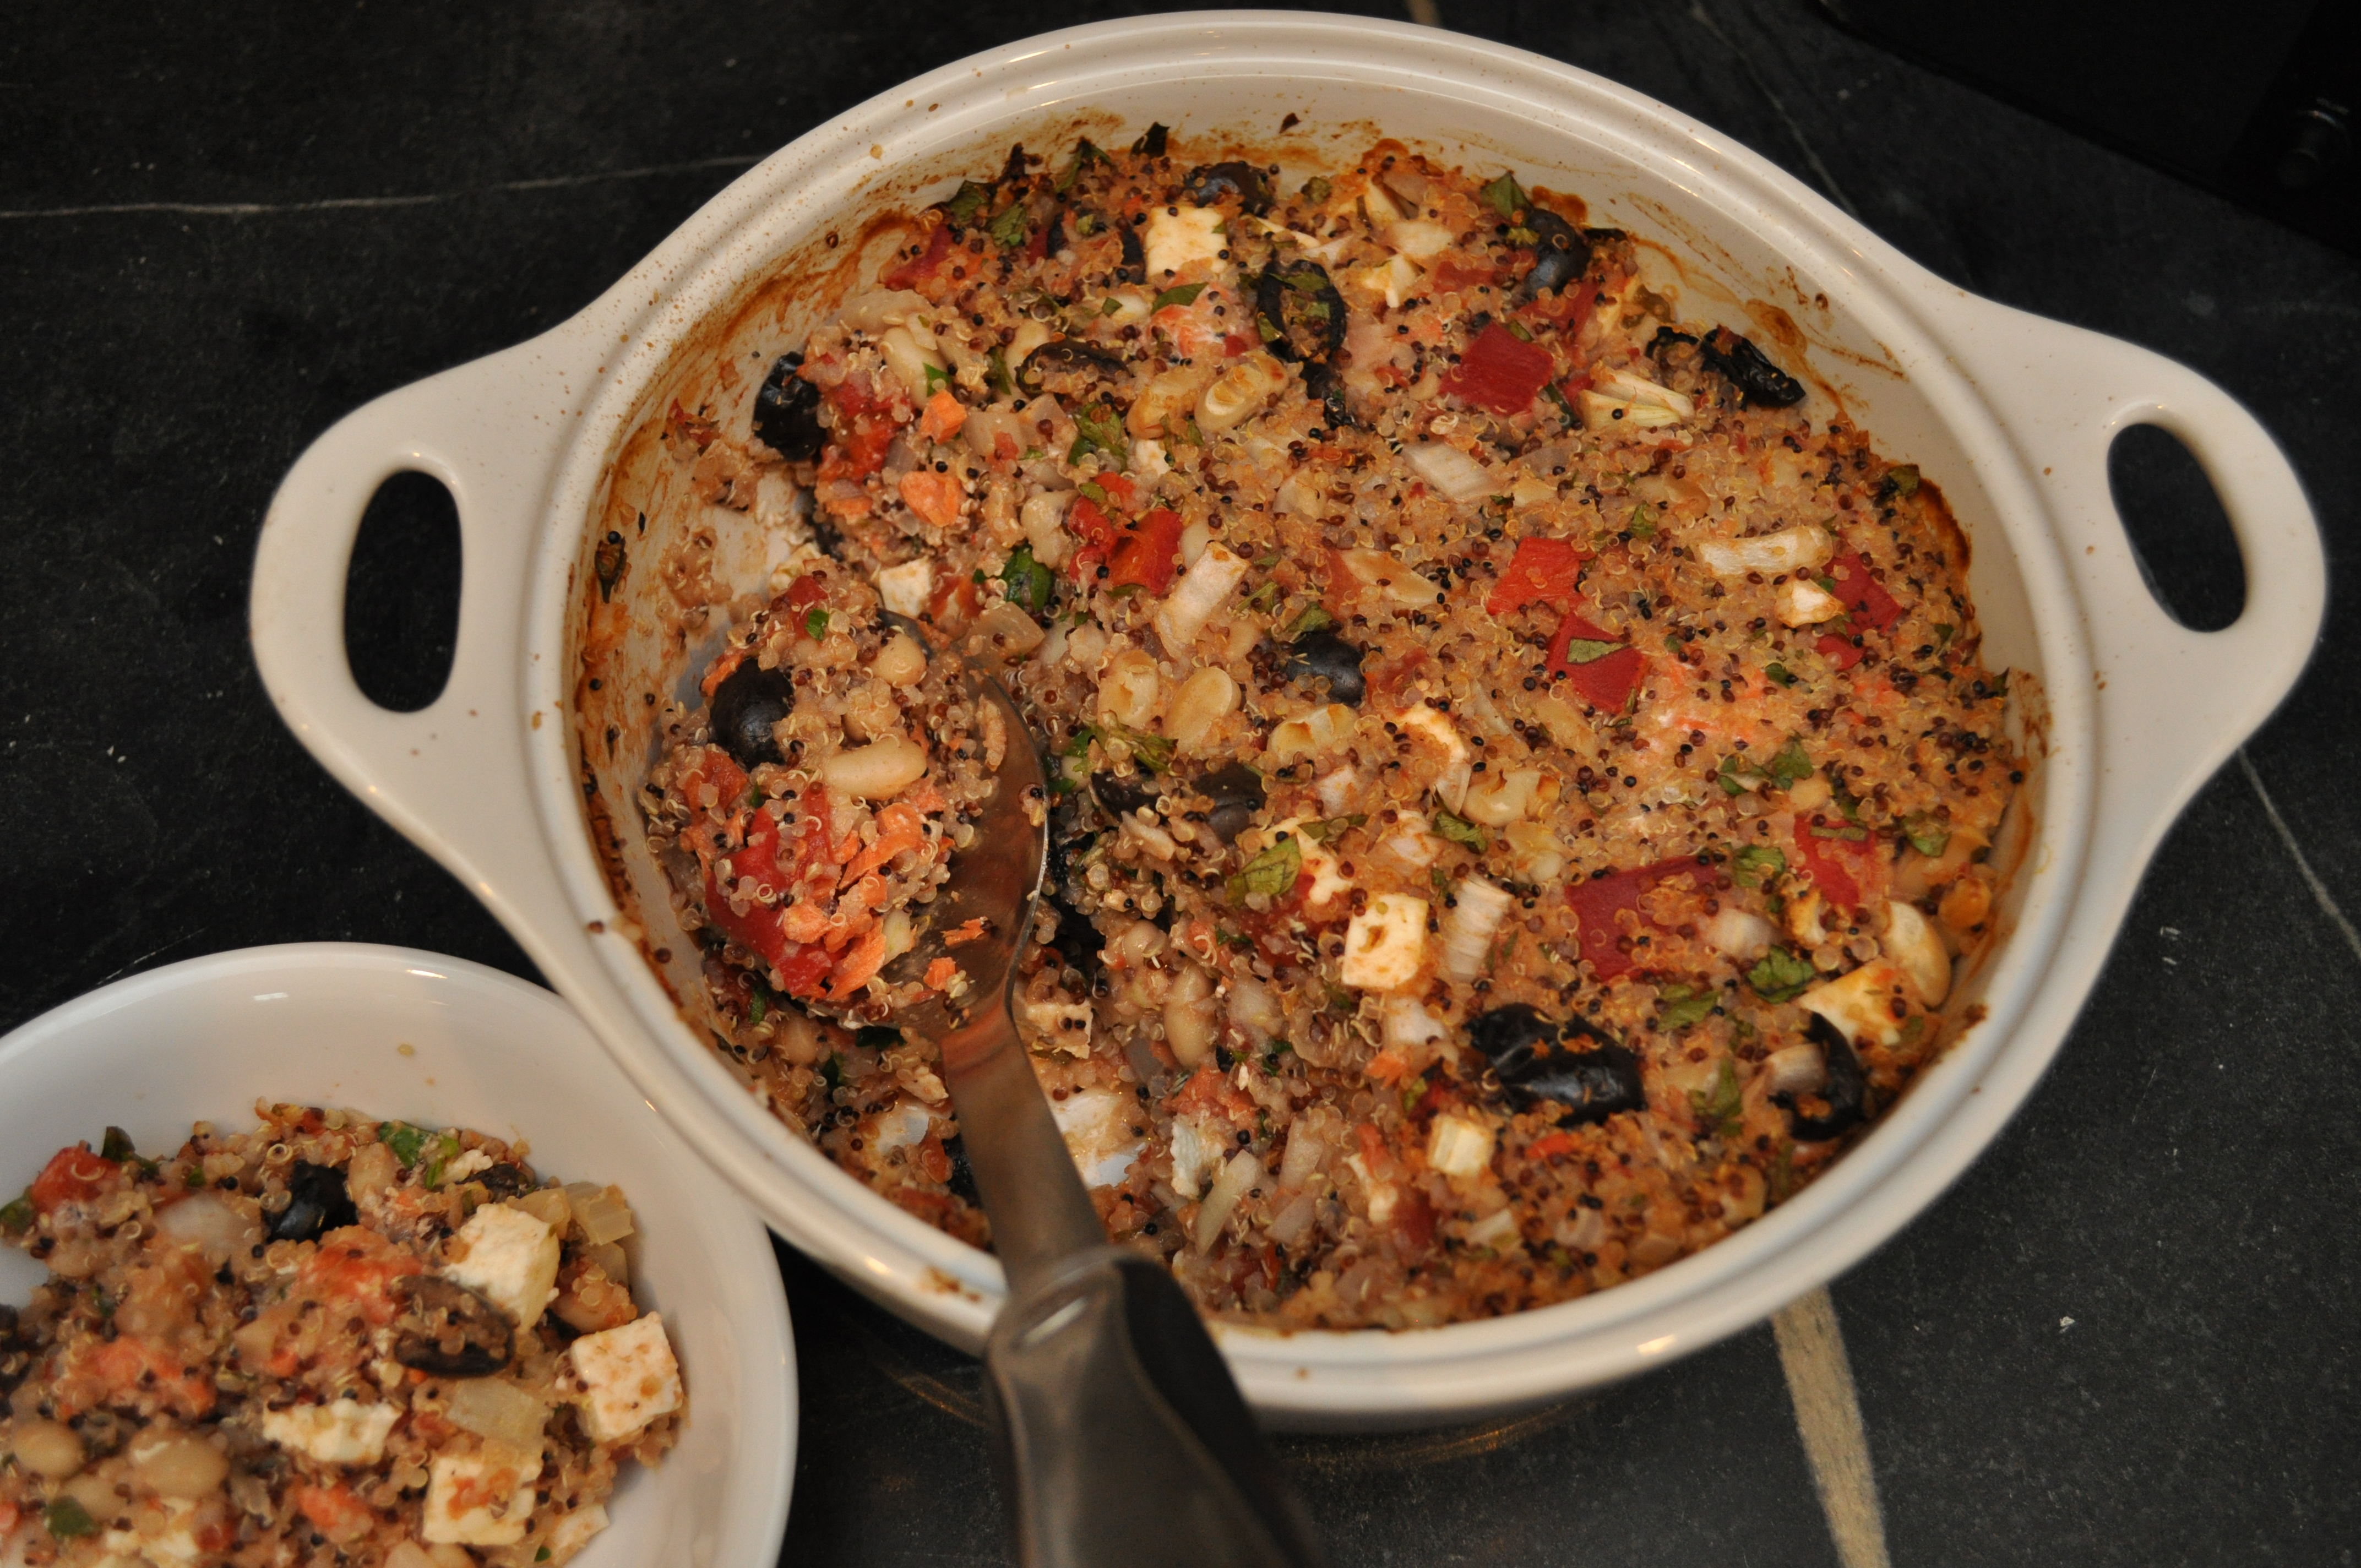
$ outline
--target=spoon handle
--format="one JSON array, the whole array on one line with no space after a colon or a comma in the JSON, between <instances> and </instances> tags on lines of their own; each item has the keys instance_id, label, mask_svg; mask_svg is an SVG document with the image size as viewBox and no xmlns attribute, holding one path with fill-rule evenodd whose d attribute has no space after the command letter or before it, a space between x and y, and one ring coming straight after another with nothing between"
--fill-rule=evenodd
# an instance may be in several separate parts
<instances>
[{"instance_id":1,"label":"spoon handle","mask_svg":"<svg viewBox=\"0 0 2361 1568\"><path fill-rule=\"evenodd\" d=\"M1048 1104L1006 1005L982 1008L977 1020L939 1038L945 1076L961 1127L961 1136L992 1225L994 1250L1008 1276L1011 1299L1024 1292L1060 1258L1105 1245L1105 1233Z\"/></svg>"}]
</instances>

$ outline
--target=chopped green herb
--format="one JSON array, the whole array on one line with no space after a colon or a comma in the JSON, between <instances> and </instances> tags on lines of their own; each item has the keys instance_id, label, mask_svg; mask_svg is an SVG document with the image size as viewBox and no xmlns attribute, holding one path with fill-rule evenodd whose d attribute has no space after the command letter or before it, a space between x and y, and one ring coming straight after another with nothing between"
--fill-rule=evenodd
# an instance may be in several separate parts
<instances>
[{"instance_id":1,"label":"chopped green herb","mask_svg":"<svg viewBox=\"0 0 2361 1568\"><path fill-rule=\"evenodd\" d=\"M461 1146L456 1137L448 1134L437 1134L422 1167L422 1181L430 1190L439 1189L445 1168L461 1153Z\"/></svg>"},{"instance_id":2,"label":"chopped green herb","mask_svg":"<svg viewBox=\"0 0 2361 1568\"><path fill-rule=\"evenodd\" d=\"M1553 382L1544 384L1544 391L1555 401L1569 422L1577 422L1578 416L1573 405L1557 385Z\"/></svg>"},{"instance_id":3,"label":"chopped green herb","mask_svg":"<svg viewBox=\"0 0 2361 1568\"><path fill-rule=\"evenodd\" d=\"M61 1496L47 1505L43 1517L47 1530L54 1538L68 1539L96 1534L100 1528L82 1504L71 1496Z\"/></svg>"},{"instance_id":4,"label":"chopped green herb","mask_svg":"<svg viewBox=\"0 0 2361 1568\"><path fill-rule=\"evenodd\" d=\"M1765 776L1760 770L1753 767L1739 753L1733 752L1725 756L1717 771L1717 781L1727 795L1737 796L1758 785Z\"/></svg>"},{"instance_id":5,"label":"chopped green herb","mask_svg":"<svg viewBox=\"0 0 2361 1568\"><path fill-rule=\"evenodd\" d=\"M1084 238L1090 237L1098 233L1103 224L1101 216L1096 212L1084 211L1075 215L1073 222L1073 232L1076 237Z\"/></svg>"},{"instance_id":6,"label":"chopped green herb","mask_svg":"<svg viewBox=\"0 0 2361 1568\"><path fill-rule=\"evenodd\" d=\"M1746 977L1750 985L1764 1002L1775 1003L1789 1001L1807 988L1817 976L1809 962L1779 947L1773 947L1766 955L1748 970Z\"/></svg>"},{"instance_id":7,"label":"chopped green herb","mask_svg":"<svg viewBox=\"0 0 2361 1568\"><path fill-rule=\"evenodd\" d=\"M1859 827L1848 826L1839 827L1832 825L1816 826L1808 828L1809 836L1817 839L1840 839L1856 842L1864 841L1867 837L1867 829Z\"/></svg>"},{"instance_id":8,"label":"chopped green herb","mask_svg":"<svg viewBox=\"0 0 2361 1568\"><path fill-rule=\"evenodd\" d=\"M1646 540L1653 539L1656 533L1653 510L1643 502L1635 505L1626 530L1636 538Z\"/></svg>"},{"instance_id":9,"label":"chopped green herb","mask_svg":"<svg viewBox=\"0 0 2361 1568\"><path fill-rule=\"evenodd\" d=\"M1301 194L1313 203L1325 203L1333 192L1333 184L1329 178L1323 176L1314 176L1308 180L1301 188Z\"/></svg>"},{"instance_id":10,"label":"chopped green herb","mask_svg":"<svg viewBox=\"0 0 2361 1568\"><path fill-rule=\"evenodd\" d=\"M1151 308L1153 313L1173 305L1188 306L1193 303L1207 285L1202 281L1179 286L1163 291L1155 297Z\"/></svg>"},{"instance_id":11,"label":"chopped green herb","mask_svg":"<svg viewBox=\"0 0 2361 1568\"><path fill-rule=\"evenodd\" d=\"M1313 605L1301 611L1282 633L1290 642L1300 641L1315 632L1335 626L1337 622L1334 617L1323 607Z\"/></svg>"},{"instance_id":12,"label":"chopped green herb","mask_svg":"<svg viewBox=\"0 0 2361 1568\"><path fill-rule=\"evenodd\" d=\"M1521 225L1508 229L1504 236L1512 246L1537 247L1540 239L1538 232Z\"/></svg>"},{"instance_id":13,"label":"chopped green herb","mask_svg":"<svg viewBox=\"0 0 2361 1568\"><path fill-rule=\"evenodd\" d=\"M1714 1080L1706 1089L1691 1091L1690 1102L1700 1124L1719 1136L1728 1137L1743 1128L1742 1093L1733 1058L1726 1055L1719 1061Z\"/></svg>"},{"instance_id":14,"label":"chopped green herb","mask_svg":"<svg viewBox=\"0 0 2361 1568\"><path fill-rule=\"evenodd\" d=\"M1909 842L1920 854L1931 857L1940 857L1947 848L1949 835L1947 828L1930 813L1920 813L1904 819L1903 827Z\"/></svg>"},{"instance_id":15,"label":"chopped green herb","mask_svg":"<svg viewBox=\"0 0 2361 1568\"><path fill-rule=\"evenodd\" d=\"M1028 463L1038 461L1046 455L1045 449L1038 445L1032 445L1027 447L1021 455L1020 461Z\"/></svg>"},{"instance_id":16,"label":"chopped green herb","mask_svg":"<svg viewBox=\"0 0 2361 1568\"><path fill-rule=\"evenodd\" d=\"M192 1166L185 1170L183 1179L184 1187L190 1190L201 1189L204 1184L204 1179L201 1167Z\"/></svg>"},{"instance_id":17,"label":"chopped green herb","mask_svg":"<svg viewBox=\"0 0 2361 1568\"><path fill-rule=\"evenodd\" d=\"M1957 634L1957 627L1949 623L1938 623L1933 627L1938 650L1946 648Z\"/></svg>"},{"instance_id":18,"label":"chopped green herb","mask_svg":"<svg viewBox=\"0 0 2361 1568\"><path fill-rule=\"evenodd\" d=\"M1255 318L1257 332L1263 342L1268 343L1278 341L1284 335L1281 330L1268 314L1258 312Z\"/></svg>"},{"instance_id":19,"label":"chopped green herb","mask_svg":"<svg viewBox=\"0 0 2361 1568\"><path fill-rule=\"evenodd\" d=\"M1022 203L1014 203L992 219L987 231L992 238L1004 248L1016 249L1024 246L1029 234L1029 225Z\"/></svg>"},{"instance_id":20,"label":"chopped green herb","mask_svg":"<svg viewBox=\"0 0 2361 1568\"><path fill-rule=\"evenodd\" d=\"M1677 654L1683 646L1683 640L1677 632L1668 632L1664 639L1664 643L1667 651Z\"/></svg>"},{"instance_id":21,"label":"chopped green herb","mask_svg":"<svg viewBox=\"0 0 2361 1568\"><path fill-rule=\"evenodd\" d=\"M1128 745L1135 762L1150 773L1162 773L1170 770L1177 743L1171 739L1110 724L1110 729Z\"/></svg>"},{"instance_id":22,"label":"chopped green herb","mask_svg":"<svg viewBox=\"0 0 2361 1568\"><path fill-rule=\"evenodd\" d=\"M401 1122L389 1122L379 1124L378 1138L393 1152L402 1168L414 1167L432 1135L429 1130Z\"/></svg>"},{"instance_id":23,"label":"chopped green herb","mask_svg":"<svg viewBox=\"0 0 2361 1568\"><path fill-rule=\"evenodd\" d=\"M1695 990L1683 986L1667 987L1659 996L1659 1025L1668 1031L1686 1027L1709 1015L1719 1003L1719 994L1710 990Z\"/></svg>"},{"instance_id":24,"label":"chopped green herb","mask_svg":"<svg viewBox=\"0 0 2361 1568\"><path fill-rule=\"evenodd\" d=\"M1270 898L1281 898L1292 890L1301 872L1301 846L1289 834L1247 861L1238 873L1229 879L1228 891L1232 903L1243 902L1247 896L1259 894Z\"/></svg>"},{"instance_id":25,"label":"chopped green herb","mask_svg":"<svg viewBox=\"0 0 2361 1568\"><path fill-rule=\"evenodd\" d=\"M1784 873L1787 864L1784 852L1775 847L1767 845L1748 845L1741 849L1732 856L1730 866L1732 878L1739 885L1752 888L1769 885Z\"/></svg>"},{"instance_id":26,"label":"chopped green herb","mask_svg":"<svg viewBox=\"0 0 2361 1568\"><path fill-rule=\"evenodd\" d=\"M1446 810L1437 809L1433 819L1436 829L1445 839L1464 845L1480 854L1489 850L1489 839L1485 830L1473 823Z\"/></svg>"},{"instance_id":27,"label":"chopped green herb","mask_svg":"<svg viewBox=\"0 0 2361 1568\"><path fill-rule=\"evenodd\" d=\"M840 1052L832 1052L821 1062L821 1074L829 1088L832 1091L841 1086L843 1080L843 1069Z\"/></svg>"},{"instance_id":28,"label":"chopped green herb","mask_svg":"<svg viewBox=\"0 0 2361 1568\"><path fill-rule=\"evenodd\" d=\"M1076 488L1079 493L1103 508L1113 505L1105 489L1093 480L1084 480Z\"/></svg>"},{"instance_id":29,"label":"chopped green herb","mask_svg":"<svg viewBox=\"0 0 2361 1568\"><path fill-rule=\"evenodd\" d=\"M1906 499L1915 496L1921 483L1919 470L1915 465L1900 465L1890 468L1883 482L1892 488L1893 492Z\"/></svg>"},{"instance_id":30,"label":"chopped green herb","mask_svg":"<svg viewBox=\"0 0 2361 1568\"><path fill-rule=\"evenodd\" d=\"M1030 543L1018 545L1010 554L1000 575L1001 579L1007 587L1007 599L1037 615L1048 609L1054 596L1055 578L1051 571L1034 557Z\"/></svg>"},{"instance_id":31,"label":"chopped green herb","mask_svg":"<svg viewBox=\"0 0 2361 1568\"><path fill-rule=\"evenodd\" d=\"M1067 458L1071 465L1093 451L1108 453L1120 463L1127 457L1127 444L1125 439L1121 416L1106 404L1095 402L1077 410L1072 415L1078 433Z\"/></svg>"},{"instance_id":32,"label":"chopped green herb","mask_svg":"<svg viewBox=\"0 0 2361 1568\"><path fill-rule=\"evenodd\" d=\"M1815 766L1804 751L1799 740L1791 740L1782 751L1770 761L1765 769L1766 776L1779 787L1784 789L1809 776L1816 771Z\"/></svg>"},{"instance_id":33,"label":"chopped green herb","mask_svg":"<svg viewBox=\"0 0 2361 1568\"><path fill-rule=\"evenodd\" d=\"M30 1227L36 1216L36 1211L28 1190L0 1207L0 1232L12 1235L21 1234Z\"/></svg>"},{"instance_id":34,"label":"chopped green herb","mask_svg":"<svg viewBox=\"0 0 2361 1568\"><path fill-rule=\"evenodd\" d=\"M133 1141L126 1131L118 1126L109 1125L104 1130L100 1152L103 1158L118 1163L127 1162L136 1157L136 1150Z\"/></svg>"},{"instance_id":35,"label":"chopped green herb","mask_svg":"<svg viewBox=\"0 0 2361 1568\"><path fill-rule=\"evenodd\" d=\"M533 1560L536 1563L548 1561L552 1555L551 1550L548 1546L544 1545L538 1549Z\"/></svg>"},{"instance_id":36,"label":"chopped green herb","mask_svg":"<svg viewBox=\"0 0 2361 1568\"><path fill-rule=\"evenodd\" d=\"M1510 321L1504 323L1510 334L1523 342L1530 343L1533 341L1533 335L1531 330L1519 322Z\"/></svg>"},{"instance_id":37,"label":"chopped green herb","mask_svg":"<svg viewBox=\"0 0 2361 1568\"><path fill-rule=\"evenodd\" d=\"M992 187L964 179L954 195L943 203L944 212L955 224L965 225L972 221L992 198Z\"/></svg>"},{"instance_id":38,"label":"chopped green herb","mask_svg":"<svg viewBox=\"0 0 2361 1568\"><path fill-rule=\"evenodd\" d=\"M1414 1113L1419 1102L1424 1098L1429 1087L1427 1077L1423 1074L1404 1084L1400 1092L1400 1104L1404 1114L1409 1115Z\"/></svg>"},{"instance_id":39,"label":"chopped green herb","mask_svg":"<svg viewBox=\"0 0 2361 1568\"><path fill-rule=\"evenodd\" d=\"M1604 658L1624 648L1626 643L1576 638L1568 641L1561 653L1564 662L1570 664L1586 664Z\"/></svg>"},{"instance_id":40,"label":"chopped green herb","mask_svg":"<svg viewBox=\"0 0 2361 1568\"><path fill-rule=\"evenodd\" d=\"M1491 206L1504 218L1512 218L1517 212L1530 206L1530 197L1517 181L1512 172L1504 172L1500 177L1480 188L1478 197Z\"/></svg>"},{"instance_id":41,"label":"chopped green herb","mask_svg":"<svg viewBox=\"0 0 2361 1568\"><path fill-rule=\"evenodd\" d=\"M1108 161L1106 155L1085 137L1077 141L1072 160L1058 178L1053 186L1056 192L1062 195L1071 188L1084 168L1093 163L1104 163Z\"/></svg>"},{"instance_id":42,"label":"chopped green herb","mask_svg":"<svg viewBox=\"0 0 2361 1568\"><path fill-rule=\"evenodd\" d=\"M815 608L807 611L805 620L805 630L809 637L817 641L825 636L829 623L829 612L823 609Z\"/></svg>"},{"instance_id":43,"label":"chopped green herb","mask_svg":"<svg viewBox=\"0 0 2361 1568\"><path fill-rule=\"evenodd\" d=\"M1322 844L1329 843L1349 829L1363 825L1367 820L1367 815L1357 813L1316 821L1303 826L1302 830L1306 836Z\"/></svg>"},{"instance_id":44,"label":"chopped green herb","mask_svg":"<svg viewBox=\"0 0 2361 1568\"><path fill-rule=\"evenodd\" d=\"M760 981L749 979L749 1003L747 1014L749 1025L761 1025L769 1009L767 992Z\"/></svg>"},{"instance_id":45,"label":"chopped green herb","mask_svg":"<svg viewBox=\"0 0 2361 1568\"><path fill-rule=\"evenodd\" d=\"M948 386L950 379L949 372L943 367L927 364L924 369L926 390L929 396Z\"/></svg>"},{"instance_id":46,"label":"chopped green herb","mask_svg":"<svg viewBox=\"0 0 2361 1568\"><path fill-rule=\"evenodd\" d=\"M1191 445L1202 448L1207 444L1203 434L1198 424L1193 413L1182 415L1177 432L1167 417L1167 433Z\"/></svg>"},{"instance_id":47,"label":"chopped green herb","mask_svg":"<svg viewBox=\"0 0 2361 1568\"><path fill-rule=\"evenodd\" d=\"M1244 608L1256 612L1268 614L1276 606L1280 591L1277 582L1265 581L1243 600Z\"/></svg>"},{"instance_id":48,"label":"chopped green herb","mask_svg":"<svg viewBox=\"0 0 2361 1568\"><path fill-rule=\"evenodd\" d=\"M1784 687L1794 686L1797 678L1781 663L1773 662L1767 666L1764 673L1767 678Z\"/></svg>"},{"instance_id":49,"label":"chopped green herb","mask_svg":"<svg viewBox=\"0 0 2361 1568\"><path fill-rule=\"evenodd\" d=\"M1447 871L1442 865L1430 866L1430 884L1438 900L1449 896L1451 893L1452 880Z\"/></svg>"}]
</instances>

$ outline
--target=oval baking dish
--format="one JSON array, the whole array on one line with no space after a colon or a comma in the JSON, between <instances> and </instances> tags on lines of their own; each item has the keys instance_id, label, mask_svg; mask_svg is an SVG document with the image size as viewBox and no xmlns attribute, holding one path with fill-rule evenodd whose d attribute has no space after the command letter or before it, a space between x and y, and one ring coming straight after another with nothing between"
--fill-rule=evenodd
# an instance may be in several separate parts
<instances>
[{"instance_id":1,"label":"oval baking dish","mask_svg":"<svg viewBox=\"0 0 2361 1568\"><path fill-rule=\"evenodd\" d=\"M681 518L662 509L625 538L616 477L722 343L787 345L856 274L876 275L867 219L996 161L1012 141L1060 147L1082 126L1105 137L1167 122L1198 142L1226 137L1287 158L1286 115L1308 164L1347 158L1385 134L1453 164L1509 167L1667 248L1700 311L1771 332L1885 454L1939 482L1973 549L1970 580L1992 666L2011 668L2014 718L2031 758L2000 943L1956 992L1960 1040L1870 1135L1798 1197L1729 1239L1644 1278L1579 1300L1494 1320L1399 1334L1219 1332L1249 1398L1276 1420L1326 1425L1434 1421L1533 1402L1639 1370L1743 1327L1856 1261L1935 1198L1992 1137L2053 1057L2101 964L2148 855L2182 803L2293 685L2322 614L2321 547L2291 470L2252 418L2199 376L2140 349L1977 300L1926 272L1766 162L1657 104L1559 63L1422 27L1228 12L1107 24L1033 38L935 71L796 141L735 182L580 316L538 339L383 398L340 422L300 460L273 503L258 553L252 606L258 663L286 719L332 772L463 878L512 929L654 1103L782 1234L895 1310L962 1345L979 1344L1000 1294L997 1265L860 1187L754 1102L703 1040L694 945L679 938L632 815L650 737L580 688L585 602L610 580L633 604L629 691L673 691L696 653L653 572L617 575L611 550L658 549ZM395 716L368 704L337 655L345 568L362 509L381 479L405 468L434 474L456 497L467 555L456 663L443 696L424 712ZM2206 635L2180 629L2151 599L2106 491L2107 445L2131 422L2159 423L2191 445L2219 488L2245 555L2249 603L2234 627ZM763 287L786 270L815 280L807 295Z\"/></svg>"}]
</instances>

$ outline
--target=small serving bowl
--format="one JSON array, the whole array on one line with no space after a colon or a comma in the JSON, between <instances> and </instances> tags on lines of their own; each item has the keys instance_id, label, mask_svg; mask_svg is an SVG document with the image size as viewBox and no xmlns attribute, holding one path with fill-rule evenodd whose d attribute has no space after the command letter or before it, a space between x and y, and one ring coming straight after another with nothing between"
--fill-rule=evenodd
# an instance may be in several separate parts
<instances>
[{"instance_id":1,"label":"small serving bowl","mask_svg":"<svg viewBox=\"0 0 2361 1568\"><path fill-rule=\"evenodd\" d=\"M637 1218L639 1304L663 1312L682 1365L690 1407L676 1446L658 1467L627 1466L609 1508L612 1521L576 1560L585 1568L668 1563L708 1568L768 1568L776 1559L789 1503L797 1428L797 1376L783 1288L762 1223L631 1088L578 1018L556 996L505 974L434 954L381 947L325 943L252 948L197 959L121 981L60 1007L0 1038L0 1190L21 1190L53 1151L119 1124L149 1154L178 1148L198 1119L234 1132L252 1124L256 1099L363 1110L375 1115L527 1140L536 1171L620 1186ZM19 1250L0 1248L0 1300L20 1303L46 1272Z\"/></svg>"}]
</instances>

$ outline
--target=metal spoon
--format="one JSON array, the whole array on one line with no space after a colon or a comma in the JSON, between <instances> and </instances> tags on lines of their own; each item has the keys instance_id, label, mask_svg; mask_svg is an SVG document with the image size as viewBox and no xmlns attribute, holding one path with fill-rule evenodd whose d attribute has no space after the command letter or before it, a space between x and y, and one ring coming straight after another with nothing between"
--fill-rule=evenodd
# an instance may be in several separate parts
<instances>
[{"instance_id":1,"label":"metal spoon","mask_svg":"<svg viewBox=\"0 0 2361 1568\"><path fill-rule=\"evenodd\" d=\"M953 856L950 879L930 906L928 934L889 972L897 981L919 975L934 957L952 956L968 978L958 1003L937 996L895 1019L913 1037L933 1037L1009 1287L987 1343L985 1390L996 1414L995 1465L1008 1508L1016 1559L1028 1568L1320 1564L1325 1561L1209 1334L1170 1272L1137 1253L1110 1245L1016 1034L1009 1003L1015 966L1031 921L1047 857L1049 794L1042 759L999 682L970 673L972 697L996 709L1005 728L1007 751L972 843ZM946 952L940 935L979 916L987 936Z\"/></svg>"}]
</instances>

